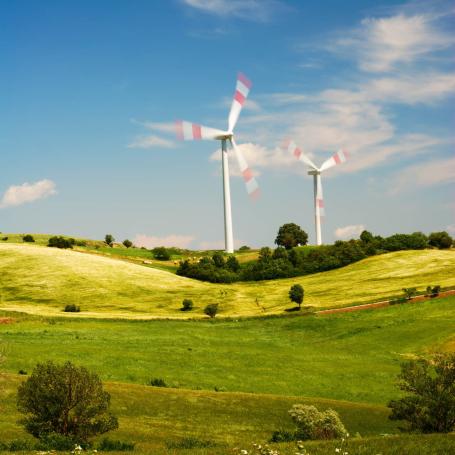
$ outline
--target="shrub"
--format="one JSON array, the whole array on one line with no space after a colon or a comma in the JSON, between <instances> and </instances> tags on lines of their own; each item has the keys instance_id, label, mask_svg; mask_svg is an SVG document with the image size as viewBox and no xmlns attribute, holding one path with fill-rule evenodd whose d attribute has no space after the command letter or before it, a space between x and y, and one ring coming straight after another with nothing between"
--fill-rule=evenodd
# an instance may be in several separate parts
<instances>
[{"instance_id":1,"label":"shrub","mask_svg":"<svg viewBox=\"0 0 455 455\"><path fill-rule=\"evenodd\" d=\"M48 246L50 247L54 247L63 249L72 248L75 243L75 239L67 239L61 236L54 236L48 239Z\"/></svg>"},{"instance_id":2,"label":"shrub","mask_svg":"<svg viewBox=\"0 0 455 455\"><path fill-rule=\"evenodd\" d=\"M9 237L5 236L7 237L3 237L2 239L3 241L7 241Z\"/></svg>"},{"instance_id":3,"label":"shrub","mask_svg":"<svg viewBox=\"0 0 455 455\"><path fill-rule=\"evenodd\" d=\"M186 437L178 441L167 441L165 446L169 449L189 449L204 448L208 448L215 447L217 444L211 441L206 440L202 440L196 437Z\"/></svg>"},{"instance_id":4,"label":"shrub","mask_svg":"<svg viewBox=\"0 0 455 455\"><path fill-rule=\"evenodd\" d=\"M288 411L292 419L297 426L297 430L296 435L297 439L332 439L344 437L347 433L347 432L341 421L337 412L331 409L324 411L320 411L314 406L308 405L296 404Z\"/></svg>"},{"instance_id":5,"label":"shrub","mask_svg":"<svg viewBox=\"0 0 455 455\"><path fill-rule=\"evenodd\" d=\"M452 238L446 231L441 231L443 232L435 232L430 234L429 237L428 241L429 245L442 249L450 248L451 247L453 243L453 239Z\"/></svg>"},{"instance_id":6,"label":"shrub","mask_svg":"<svg viewBox=\"0 0 455 455\"><path fill-rule=\"evenodd\" d=\"M75 305L76 304L67 304L64 309L64 312L80 312L80 307Z\"/></svg>"},{"instance_id":7,"label":"shrub","mask_svg":"<svg viewBox=\"0 0 455 455\"><path fill-rule=\"evenodd\" d=\"M169 260L171 256L168 250L164 247L157 247L152 250L152 251L154 258L158 260L164 260L162 261Z\"/></svg>"},{"instance_id":8,"label":"shrub","mask_svg":"<svg viewBox=\"0 0 455 455\"><path fill-rule=\"evenodd\" d=\"M289 297L291 301L297 303L300 309L303 301L304 295L304 291L303 287L299 284L294 284L290 289L289 293Z\"/></svg>"},{"instance_id":9,"label":"shrub","mask_svg":"<svg viewBox=\"0 0 455 455\"><path fill-rule=\"evenodd\" d=\"M132 247L133 243L128 239L126 239L122 242L125 247L128 248Z\"/></svg>"},{"instance_id":10,"label":"shrub","mask_svg":"<svg viewBox=\"0 0 455 455\"><path fill-rule=\"evenodd\" d=\"M21 422L28 432L39 439L44 439L56 433L77 441L86 442L90 437L118 428L118 422L116 417L109 413L110 395L104 391L101 381L97 375L82 367L75 366L70 362L61 365L50 362L37 364L32 373L27 380L20 384L17 393L17 406L19 411L25 415Z\"/></svg>"},{"instance_id":11,"label":"shrub","mask_svg":"<svg viewBox=\"0 0 455 455\"><path fill-rule=\"evenodd\" d=\"M193 301L189 299L184 299L182 302L182 311L191 311L193 308Z\"/></svg>"},{"instance_id":12,"label":"shrub","mask_svg":"<svg viewBox=\"0 0 455 455\"><path fill-rule=\"evenodd\" d=\"M21 368L18 372L19 375L27 375L27 371L26 371L22 369Z\"/></svg>"},{"instance_id":13,"label":"shrub","mask_svg":"<svg viewBox=\"0 0 455 455\"><path fill-rule=\"evenodd\" d=\"M80 441L76 438L74 436L70 436L57 433L50 433L41 437L39 442L36 446L37 450L45 451L54 450L65 451L69 451L75 447Z\"/></svg>"},{"instance_id":14,"label":"shrub","mask_svg":"<svg viewBox=\"0 0 455 455\"><path fill-rule=\"evenodd\" d=\"M105 237L105 242L108 246L112 247L115 240L115 238L110 234L106 234Z\"/></svg>"},{"instance_id":15,"label":"shrub","mask_svg":"<svg viewBox=\"0 0 455 455\"><path fill-rule=\"evenodd\" d=\"M97 448L101 451L130 451L134 450L135 444L136 443L123 442L123 441L108 439L110 438L103 438L100 443L99 443Z\"/></svg>"},{"instance_id":16,"label":"shrub","mask_svg":"<svg viewBox=\"0 0 455 455\"><path fill-rule=\"evenodd\" d=\"M167 388L168 386L164 380L165 379L159 378L152 378L150 381L149 385L155 387L162 387Z\"/></svg>"},{"instance_id":17,"label":"shrub","mask_svg":"<svg viewBox=\"0 0 455 455\"><path fill-rule=\"evenodd\" d=\"M245 245L244 245L240 247L238 251L241 252L249 251L252 249L249 246Z\"/></svg>"},{"instance_id":18,"label":"shrub","mask_svg":"<svg viewBox=\"0 0 455 455\"><path fill-rule=\"evenodd\" d=\"M299 439L295 432L293 432L285 430L278 430L273 432L270 442L278 443L283 442L290 442Z\"/></svg>"},{"instance_id":19,"label":"shrub","mask_svg":"<svg viewBox=\"0 0 455 455\"><path fill-rule=\"evenodd\" d=\"M35 241L33 236L29 234L22 236L23 242L35 242Z\"/></svg>"},{"instance_id":20,"label":"shrub","mask_svg":"<svg viewBox=\"0 0 455 455\"><path fill-rule=\"evenodd\" d=\"M431 360L425 359L412 360L401 364L401 372L398 377L400 381L398 385L399 389L410 394L400 399L390 401L388 405L392 412L389 418L393 420L400 420L405 422L405 426L400 428L403 431L429 433L449 433L455 429L455 353L435 355Z\"/></svg>"},{"instance_id":21,"label":"shrub","mask_svg":"<svg viewBox=\"0 0 455 455\"><path fill-rule=\"evenodd\" d=\"M204 312L207 315L211 318L214 318L216 315L218 311L218 304L216 303L212 303L214 304L210 304L205 307Z\"/></svg>"},{"instance_id":22,"label":"shrub","mask_svg":"<svg viewBox=\"0 0 455 455\"><path fill-rule=\"evenodd\" d=\"M414 286L413 288L403 288L403 292L407 300L411 300L413 296L415 296L417 292L417 290Z\"/></svg>"}]
</instances>

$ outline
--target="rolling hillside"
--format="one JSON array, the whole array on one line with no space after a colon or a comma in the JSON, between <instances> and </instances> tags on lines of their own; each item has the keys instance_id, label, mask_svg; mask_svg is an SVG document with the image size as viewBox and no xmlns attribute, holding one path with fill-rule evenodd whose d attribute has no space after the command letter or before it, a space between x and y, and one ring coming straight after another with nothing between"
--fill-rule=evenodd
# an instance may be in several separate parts
<instances>
[{"instance_id":1,"label":"rolling hillside","mask_svg":"<svg viewBox=\"0 0 455 455\"><path fill-rule=\"evenodd\" d=\"M34 245L0 243L0 309L44 315L69 315L62 311L66 304L75 304L82 307L78 317L127 318L139 319L148 318L173 318L204 317L203 309L206 304L216 302L220 303L220 316L251 316L281 313L290 306L287 294L291 284L299 283L304 286L306 295L304 304L320 308L336 307L378 300L388 296L399 294L403 287L417 287L422 289L429 285L455 286L455 251L426 250L416 251L404 251L372 257L341 269L298 278L226 285L218 285L191 280L168 272L104 257ZM180 311L183 298L192 298L196 308L190 314Z\"/></svg>"}]
</instances>

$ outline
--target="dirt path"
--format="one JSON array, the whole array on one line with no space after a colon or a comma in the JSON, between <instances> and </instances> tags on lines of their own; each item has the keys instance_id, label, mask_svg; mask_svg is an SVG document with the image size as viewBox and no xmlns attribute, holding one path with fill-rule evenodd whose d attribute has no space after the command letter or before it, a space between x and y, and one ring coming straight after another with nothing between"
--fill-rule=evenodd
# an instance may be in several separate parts
<instances>
[{"instance_id":1,"label":"dirt path","mask_svg":"<svg viewBox=\"0 0 455 455\"><path fill-rule=\"evenodd\" d=\"M316 311L315 314L323 315L328 314L340 313L356 311L386 307L391 305L390 300L385 300L387 301L383 301L367 304L363 304L359 305L340 308L331 309ZM455 294L455 290L441 291L437 297L417 296L406 302L407 303L413 303L430 300Z\"/></svg>"}]
</instances>

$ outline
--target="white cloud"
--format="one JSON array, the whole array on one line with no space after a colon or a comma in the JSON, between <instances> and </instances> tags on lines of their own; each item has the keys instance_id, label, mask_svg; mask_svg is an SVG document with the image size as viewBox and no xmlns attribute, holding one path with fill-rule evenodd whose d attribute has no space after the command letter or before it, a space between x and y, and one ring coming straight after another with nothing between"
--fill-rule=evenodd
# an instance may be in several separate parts
<instances>
[{"instance_id":1,"label":"white cloud","mask_svg":"<svg viewBox=\"0 0 455 455\"><path fill-rule=\"evenodd\" d=\"M445 230L450 234L453 235L455 235L455 224L451 224L453 225L448 225Z\"/></svg>"},{"instance_id":2,"label":"white cloud","mask_svg":"<svg viewBox=\"0 0 455 455\"><path fill-rule=\"evenodd\" d=\"M22 205L23 204L46 198L57 193L55 183L48 179L44 179L34 183L24 183L21 185L14 185L9 187L4 194L0 202L0 208L4 208Z\"/></svg>"},{"instance_id":3,"label":"white cloud","mask_svg":"<svg viewBox=\"0 0 455 455\"><path fill-rule=\"evenodd\" d=\"M139 136L134 139L128 146L128 148L139 148L143 149L152 148L174 148L176 144L172 141L155 135L151 135L147 136Z\"/></svg>"},{"instance_id":4,"label":"white cloud","mask_svg":"<svg viewBox=\"0 0 455 455\"><path fill-rule=\"evenodd\" d=\"M278 9L283 9L285 6L276 0L181 0L186 6L191 7L200 11L221 17L237 17L243 19L263 22L269 20Z\"/></svg>"},{"instance_id":5,"label":"white cloud","mask_svg":"<svg viewBox=\"0 0 455 455\"><path fill-rule=\"evenodd\" d=\"M402 191L410 191L418 187L426 187L455 182L455 157L451 158L428 161L410 166L396 174L394 180L391 191L392 194Z\"/></svg>"},{"instance_id":6,"label":"white cloud","mask_svg":"<svg viewBox=\"0 0 455 455\"><path fill-rule=\"evenodd\" d=\"M152 248L160 246L171 247L188 248L193 240L194 240L194 236L182 235L174 235L174 234L162 237L154 236L150 236L142 234L137 234L133 241L134 245L141 247Z\"/></svg>"},{"instance_id":7,"label":"white cloud","mask_svg":"<svg viewBox=\"0 0 455 455\"><path fill-rule=\"evenodd\" d=\"M349 226L341 227L337 228L334 232L335 237L338 239L346 239L357 238L364 229L365 231L365 226L363 225L347 225Z\"/></svg>"},{"instance_id":8,"label":"white cloud","mask_svg":"<svg viewBox=\"0 0 455 455\"><path fill-rule=\"evenodd\" d=\"M359 66L362 70L370 72L385 72L394 70L399 64L409 64L430 54L453 46L455 42L455 37L452 33L443 31L438 25L439 16L431 13L408 14L400 13L389 17L379 18L367 18L362 21L360 27L352 32L343 32L343 37L338 39L334 45L329 46L332 51L353 54L358 60Z\"/></svg>"}]
</instances>

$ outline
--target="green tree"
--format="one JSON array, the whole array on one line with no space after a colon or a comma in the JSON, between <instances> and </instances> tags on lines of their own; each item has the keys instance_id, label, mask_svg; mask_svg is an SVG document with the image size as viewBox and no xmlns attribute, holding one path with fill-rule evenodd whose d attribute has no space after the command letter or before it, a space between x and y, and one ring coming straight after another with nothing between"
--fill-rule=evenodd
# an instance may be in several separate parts
<instances>
[{"instance_id":1,"label":"green tree","mask_svg":"<svg viewBox=\"0 0 455 455\"><path fill-rule=\"evenodd\" d=\"M360 240L364 243L370 243L374 241L374 238L371 232L365 230L361 232L360 236Z\"/></svg>"},{"instance_id":2,"label":"green tree","mask_svg":"<svg viewBox=\"0 0 455 455\"><path fill-rule=\"evenodd\" d=\"M219 252L215 252L212 256L213 263L214 263L217 268L224 268L225 264L225 260L223 254Z\"/></svg>"},{"instance_id":3,"label":"green tree","mask_svg":"<svg viewBox=\"0 0 455 455\"><path fill-rule=\"evenodd\" d=\"M126 239L122 242L125 247L128 248L132 247L133 245L132 241L128 240L130 239Z\"/></svg>"},{"instance_id":4,"label":"green tree","mask_svg":"<svg viewBox=\"0 0 455 455\"><path fill-rule=\"evenodd\" d=\"M407 300L411 300L416 294L417 293L417 289L414 287L410 288L403 288L403 292Z\"/></svg>"},{"instance_id":5,"label":"green tree","mask_svg":"<svg viewBox=\"0 0 455 455\"><path fill-rule=\"evenodd\" d=\"M110 234L106 234L105 237L105 242L108 246L112 247L115 240L115 238Z\"/></svg>"},{"instance_id":6,"label":"green tree","mask_svg":"<svg viewBox=\"0 0 455 455\"><path fill-rule=\"evenodd\" d=\"M261 262L265 262L269 261L272 257L272 252L270 248L268 247L264 247L260 249L259 254L258 261Z\"/></svg>"},{"instance_id":7,"label":"green tree","mask_svg":"<svg viewBox=\"0 0 455 455\"><path fill-rule=\"evenodd\" d=\"M164 260L162 261L169 260L171 256L168 250L164 247L155 247L152 251L154 258L158 260Z\"/></svg>"},{"instance_id":8,"label":"green tree","mask_svg":"<svg viewBox=\"0 0 455 455\"><path fill-rule=\"evenodd\" d=\"M37 364L29 378L19 386L17 397L18 410L25 415L22 421L27 432L38 438L44 438L48 435L55 433L70 437L77 441L86 442L90 437L118 428L118 422L116 417L109 413L110 395L104 391L99 377L85 368L76 366L70 362L60 365L48 362Z\"/></svg>"},{"instance_id":9,"label":"green tree","mask_svg":"<svg viewBox=\"0 0 455 455\"><path fill-rule=\"evenodd\" d=\"M231 270L231 271L236 273L239 271L240 267L240 265L236 257L232 255L228 257L228 258L226 261L226 267Z\"/></svg>"},{"instance_id":10,"label":"green tree","mask_svg":"<svg viewBox=\"0 0 455 455\"><path fill-rule=\"evenodd\" d=\"M452 238L446 231L441 231L443 232L434 232L429 235L428 241L429 245L442 249L450 248L451 247L453 243L453 239Z\"/></svg>"},{"instance_id":11,"label":"green tree","mask_svg":"<svg viewBox=\"0 0 455 455\"><path fill-rule=\"evenodd\" d=\"M304 291L303 287L299 284L294 284L290 289L289 293L289 297L291 301L297 303L300 310L304 297Z\"/></svg>"},{"instance_id":12,"label":"green tree","mask_svg":"<svg viewBox=\"0 0 455 455\"><path fill-rule=\"evenodd\" d=\"M401 372L399 377L399 389L410 394L398 400L392 400L388 405L392 412L389 418L393 420L401 420L406 422L405 426L399 429L403 431L429 433L449 433L455 429L455 353L448 354L438 354L430 360L424 359L412 360L401 364Z\"/></svg>"},{"instance_id":13,"label":"green tree","mask_svg":"<svg viewBox=\"0 0 455 455\"><path fill-rule=\"evenodd\" d=\"M35 240L33 236L29 234L27 234L23 236L23 242L35 242Z\"/></svg>"},{"instance_id":14,"label":"green tree","mask_svg":"<svg viewBox=\"0 0 455 455\"><path fill-rule=\"evenodd\" d=\"M300 228L301 227L294 223L287 223L280 227L277 236L275 240L275 244L285 247L286 249L290 249L296 246L301 245L306 245L308 240L308 234Z\"/></svg>"},{"instance_id":15,"label":"green tree","mask_svg":"<svg viewBox=\"0 0 455 455\"><path fill-rule=\"evenodd\" d=\"M204 313L210 317L210 318L214 318L216 315L218 311L218 304L216 303L215 303L207 305L204 309Z\"/></svg>"}]
</instances>

